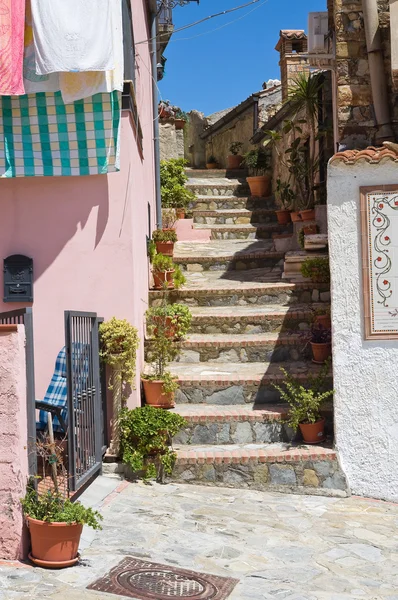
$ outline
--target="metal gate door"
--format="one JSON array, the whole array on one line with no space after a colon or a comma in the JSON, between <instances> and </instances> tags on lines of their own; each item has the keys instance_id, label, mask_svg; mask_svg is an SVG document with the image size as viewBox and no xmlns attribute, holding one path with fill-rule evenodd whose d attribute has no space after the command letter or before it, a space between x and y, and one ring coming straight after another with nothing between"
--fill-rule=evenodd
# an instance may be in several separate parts
<instances>
[{"instance_id":1,"label":"metal gate door","mask_svg":"<svg viewBox=\"0 0 398 600\"><path fill-rule=\"evenodd\" d=\"M96 313L65 311L65 337L68 407L68 437L69 491L76 491L89 479L100 471L102 462L102 417L98 333L98 321Z\"/></svg>"}]
</instances>

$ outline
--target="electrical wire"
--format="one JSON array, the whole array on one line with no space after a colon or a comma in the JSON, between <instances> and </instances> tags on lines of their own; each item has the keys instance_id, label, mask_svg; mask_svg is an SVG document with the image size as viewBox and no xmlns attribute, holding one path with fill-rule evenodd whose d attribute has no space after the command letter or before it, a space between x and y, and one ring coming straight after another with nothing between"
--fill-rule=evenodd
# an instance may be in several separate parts
<instances>
[{"instance_id":1,"label":"electrical wire","mask_svg":"<svg viewBox=\"0 0 398 600\"><path fill-rule=\"evenodd\" d=\"M221 12L210 15L198 21L188 24L172 31L173 35L176 33L195 26L207 21L216 17L223 16L225 15L247 7L259 2L261 0L251 0L251 1L243 5L238 6ZM163 36L169 35L169 33L165 33L163 34L158 34L155 38L150 38L135 43L135 45L145 44L150 42L154 39L159 39Z\"/></svg>"}]
</instances>

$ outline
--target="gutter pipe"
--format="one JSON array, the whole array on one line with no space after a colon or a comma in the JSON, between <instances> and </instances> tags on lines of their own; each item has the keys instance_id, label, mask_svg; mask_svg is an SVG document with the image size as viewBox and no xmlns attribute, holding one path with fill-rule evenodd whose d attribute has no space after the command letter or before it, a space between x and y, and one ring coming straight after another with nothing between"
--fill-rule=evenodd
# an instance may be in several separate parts
<instances>
[{"instance_id":1,"label":"gutter pipe","mask_svg":"<svg viewBox=\"0 0 398 600\"><path fill-rule=\"evenodd\" d=\"M373 102L377 127L376 137L375 142L379 144L386 140L394 140L389 107L387 83L384 68L384 64L381 37L380 33L377 0L362 0L367 49Z\"/></svg>"},{"instance_id":2,"label":"gutter pipe","mask_svg":"<svg viewBox=\"0 0 398 600\"><path fill-rule=\"evenodd\" d=\"M152 11L151 16L151 47L152 77L153 81L152 85L153 113L153 130L154 152L155 182L156 208L156 224L159 229L162 225L161 193L160 172L160 157L159 134L158 103L157 78L157 16L156 12Z\"/></svg>"}]
</instances>

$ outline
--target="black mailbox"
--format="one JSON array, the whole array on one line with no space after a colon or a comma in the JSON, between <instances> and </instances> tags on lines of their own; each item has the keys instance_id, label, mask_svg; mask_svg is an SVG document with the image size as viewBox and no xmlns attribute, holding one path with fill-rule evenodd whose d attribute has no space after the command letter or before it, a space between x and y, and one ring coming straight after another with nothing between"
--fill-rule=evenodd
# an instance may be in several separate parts
<instances>
[{"instance_id":1,"label":"black mailbox","mask_svg":"<svg viewBox=\"0 0 398 600\"><path fill-rule=\"evenodd\" d=\"M13 255L4 259L4 302L33 302L33 260L23 255Z\"/></svg>"}]
</instances>

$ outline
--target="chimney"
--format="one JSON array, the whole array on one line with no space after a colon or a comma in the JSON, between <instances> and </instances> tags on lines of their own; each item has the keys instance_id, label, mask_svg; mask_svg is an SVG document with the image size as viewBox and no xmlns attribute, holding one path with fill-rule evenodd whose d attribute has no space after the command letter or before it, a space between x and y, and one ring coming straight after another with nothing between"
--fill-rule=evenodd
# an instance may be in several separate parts
<instances>
[{"instance_id":1,"label":"chimney","mask_svg":"<svg viewBox=\"0 0 398 600\"><path fill-rule=\"evenodd\" d=\"M294 86L294 82L295 78L299 72L303 72L308 70L308 60L306 56L307 52L307 37L304 30L280 30L280 38L275 48L280 54L280 59L279 63L281 71L282 93L282 101L287 100L289 89Z\"/></svg>"}]
</instances>

